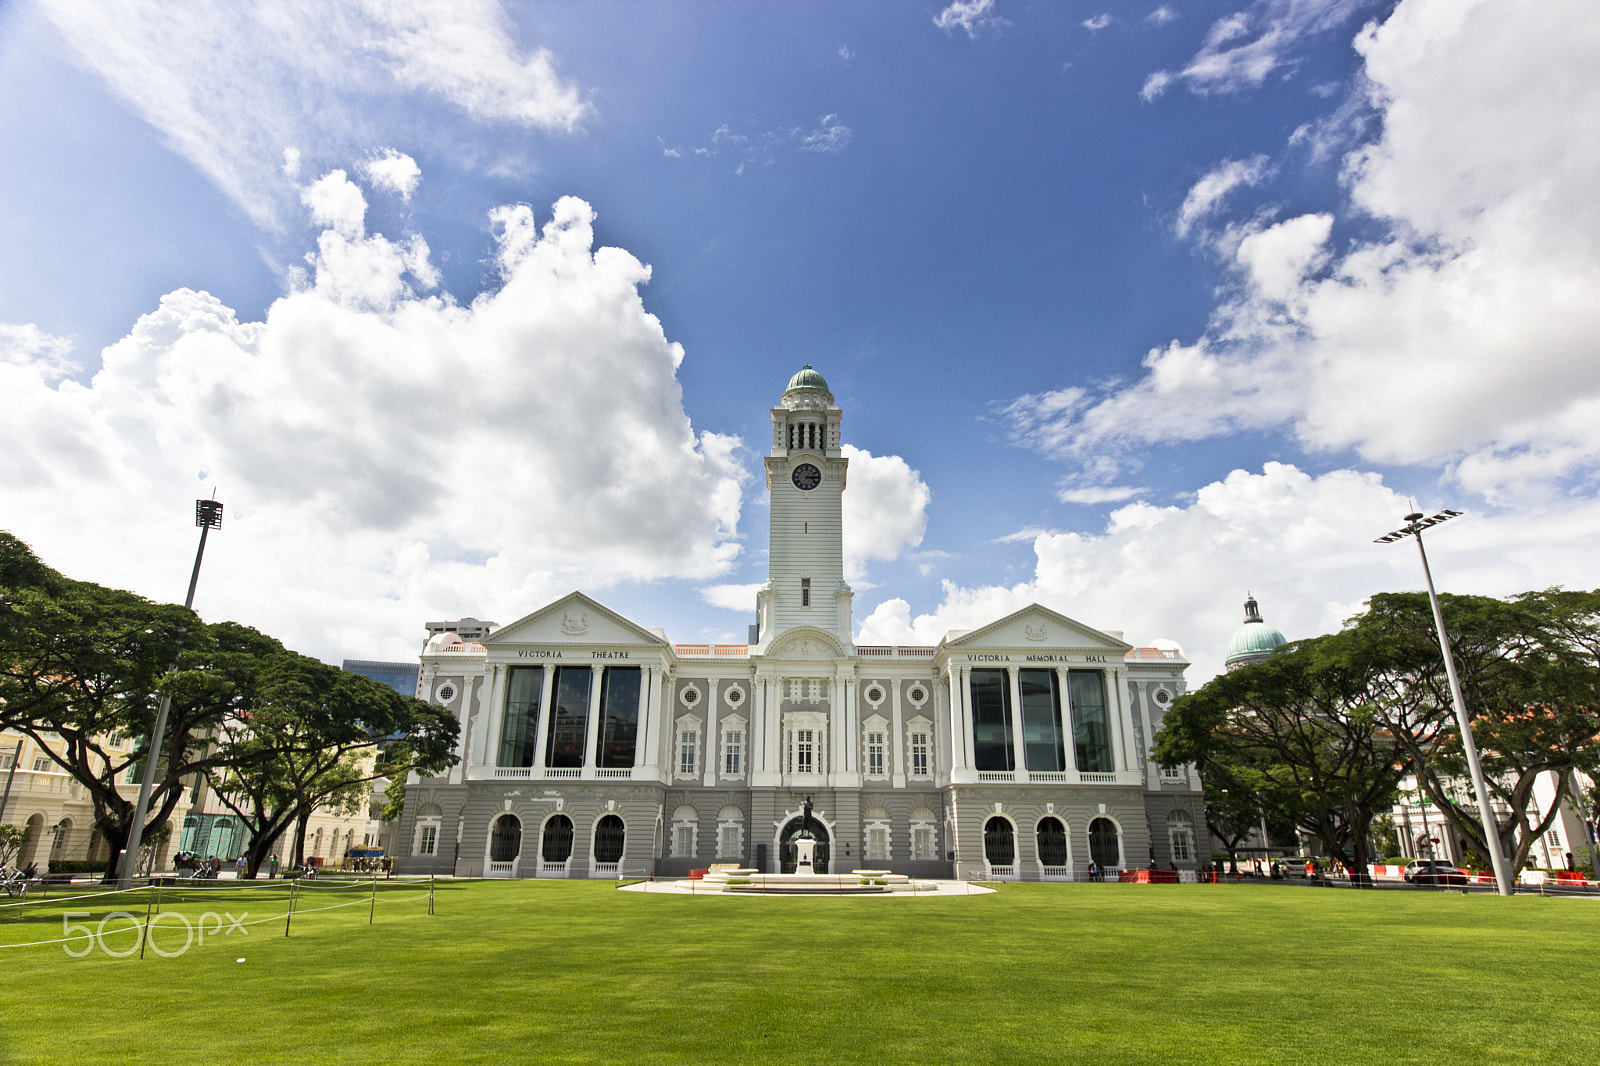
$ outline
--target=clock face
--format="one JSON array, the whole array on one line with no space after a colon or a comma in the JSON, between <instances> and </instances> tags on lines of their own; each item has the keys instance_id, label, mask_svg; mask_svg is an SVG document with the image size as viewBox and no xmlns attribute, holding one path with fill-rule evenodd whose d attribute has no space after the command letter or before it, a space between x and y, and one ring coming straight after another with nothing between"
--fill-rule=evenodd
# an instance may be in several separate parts
<instances>
[{"instance_id":1,"label":"clock face","mask_svg":"<svg viewBox=\"0 0 1600 1066\"><path fill-rule=\"evenodd\" d=\"M804 491L809 491L816 488L820 484L821 478L821 472L817 467L809 463L804 463L795 468L792 475L792 480L796 487Z\"/></svg>"}]
</instances>

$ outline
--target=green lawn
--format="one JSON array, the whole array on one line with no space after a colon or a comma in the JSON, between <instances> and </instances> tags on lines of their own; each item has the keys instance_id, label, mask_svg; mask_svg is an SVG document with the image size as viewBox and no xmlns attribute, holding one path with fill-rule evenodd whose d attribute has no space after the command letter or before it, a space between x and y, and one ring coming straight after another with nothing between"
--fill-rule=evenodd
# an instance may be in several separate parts
<instances>
[{"instance_id":1,"label":"green lawn","mask_svg":"<svg viewBox=\"0 0 1600 1066\"><path fill-rule=\"evenodd\" d=\"M1600 935L1600 900L1430 893L1356 892L1285 886L1005 885L996 895L927 899L692 898L619 892L603 882L441 883L433 917L412 886L383 886L373 926L361 890L309 892L307 907L356 899L355 906L298 914L286 940L281 919L196 946L178 958L68 958L60 946L0 948L0 1063L353 1061L391 1063L1011 1063L1034 1062L1508 1063L1597 1061L1600 1001L1593 991ZM282 890L249 889L164 902L188 917L209 909L260 919L282 912ZM102 902L92 900L0 912L0 944L61 937L61 909ZM170 950L184 939L175 917L157 944Z\"/></svg>"}]
</instances>

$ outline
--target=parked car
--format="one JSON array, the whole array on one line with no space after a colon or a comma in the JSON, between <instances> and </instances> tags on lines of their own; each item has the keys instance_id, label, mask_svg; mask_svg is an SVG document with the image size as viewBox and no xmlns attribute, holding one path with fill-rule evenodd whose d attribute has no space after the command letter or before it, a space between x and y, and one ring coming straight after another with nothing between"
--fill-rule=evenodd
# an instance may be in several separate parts
<instances>
[{"instance_id":1,"label":"parked car","mask_svg":"<svg viewBox=\"0 0 1600 1066\"><path fill-rule=\"evenodd\" d=\"M1307 863L1317 864L1319 871L1320 866L1315 858L1302 856L1281 858L1274 860L1272 866L1273 877L1284 878L1303 878L1307 877L1306 868Z\"/></svg>"},{"instance_id":2,"label":"parked car","mask_svg":"<svg viewBox=\"0 0 1600 1066\"><path fill-rule=\"evenodd\" d=\"M1465 872L1442 860L1416 860L1407 865L1403 873L1403 879L1406 883L1422 885L1465 885L1470 882Z\"/></svg>"}]
</instances>

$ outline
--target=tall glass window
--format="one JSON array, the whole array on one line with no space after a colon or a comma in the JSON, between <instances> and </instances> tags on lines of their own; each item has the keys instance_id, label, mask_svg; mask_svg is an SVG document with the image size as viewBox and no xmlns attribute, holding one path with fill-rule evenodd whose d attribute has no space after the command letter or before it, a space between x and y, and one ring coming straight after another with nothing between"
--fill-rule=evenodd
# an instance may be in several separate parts
<instances>
[{"instance_id":1,"label":"tall glass window","mask_svg":"<svg viewBox=\"0 0 1600 1066\"><path fill-rule=\"evenodd\" d=\"M1069 686L1077 770L1087 772L1111 772L1114 768L1113 764L1106 707L1104 676L1100 671L1075 671L1069 671Z\"/></svg>"},{"instance_id":2,"label":"tall glass window","mask_svg":"<svg viewBox=\"0 0 1600 1066\"><path fill-rule=\"evenodd\" d=\"M868 732L867 737L867 774L875 776L883 776L885 772L885 735L881 732Z\"/></svg>"},{"instance_id":3,"label":"tall glass window","mask_svg":"<svg viewBox=\"0 0 1600 1066\"><path fill-rule=\"evenodd\" d=\"M971 672L969 686L972 712L975 768L981 771L1009 771L1015 769L1012 741L1011 711L1008 679L1006 670L976 669Z\"/></svg>"},{"instance_id":4,"label":"tall glass window","mask_svg":"<svg viewBox=\"0 0 1600 1066\"><path fill-rule=\"evenodd\" d=\"M1031 771L1065 771L1064 737L1061 722L1057 675L1053 669L1019 670L1019 685L1022 703L1022 721L1027 769Z\"/></svg>"},{"instance_id":5,"label":"tall glass window","mask_svg":"<svg viewBox=\"0 0 1600 1066\"><path fill-rule=\"evenodd\" d=\"M545 766L553 768L580 768L584 761L592 670L587 667L559 667L556 671L554 686L554 707L550 719Z\"/></svg>"},{"instance_id":6,"label":"tall glass window","mask_svg":"<svg viewBox=\"0 0 1600 1066\"><path fill-rule=\"evenodd\" d=\"M639 667L607 667L604 672L601 697L602 715L600 746L597 765L603 768L625 768L634 766L642 672Z\"/></svg>"},{"instance_id":7,"label":"tall glass window","mask_svg":"<svg viewBox=\"0 0 1600 1066\"><path fill-rule=\"evenodd\" d=\"M544 667L511 667L507 689L507 699L502 726L497 765L511 767L529 767L533 766L539 720Z\"/></svg>"}]
</instances>

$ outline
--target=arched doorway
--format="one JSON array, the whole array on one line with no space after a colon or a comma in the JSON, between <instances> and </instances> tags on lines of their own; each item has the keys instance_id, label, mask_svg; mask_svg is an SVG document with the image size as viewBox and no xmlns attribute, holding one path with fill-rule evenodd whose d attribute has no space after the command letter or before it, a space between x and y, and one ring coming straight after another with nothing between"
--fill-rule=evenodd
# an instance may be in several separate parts
<instances>
[{"instance_id":1,"label":"arched doorway","mask_svg":"<svg viewBox=\"0 0 1600 1066\"><path fill-rule=\"evenodd\" d=\"M567 863L572 853L574 836L573 823L565 814L556 814L545 822L542 834L539 872L540 876L565 876Z\"/></svg>"},{"instance_id":2,"label":"arched doorway","mask_svg":"<svg viewBox=\"0 0 1600 1066\"><path fill-rule=\"evenodd\" d=\"M779 848L782 873L796 873L797 857L793 837L799 832L804 820L796 817L784 827L780 835ZM829 873L830 837L828 831L814 816L810 823L810 830L816 842L813 854L813 871L817 873Z\"/></svg>"},{"instance_id":3,"label":"arched doorway","mask_svg":"<svg viewBox=\"0 0 1600 1066\"><path fill-rule=\"evenodd\" d=\"M596 824L594 836L594 862L598 865L614 866L619 863L624 851L626 830L622 819L614 814L607 814Z\"/></svg>"},{"instance_id":4,"label":"arched doorway","mask_svg":"<svg viewBox=\"0 0 1600 1066\"><path fill-rule=\"evenodd\" d=\"M1103 869L1114 869L1122 866L1117 829L1113 822L1105 818L1096 818L1089 824L1089 835L1090 855L1093 862Z\"/></svg>"},{"instance_id":5,"label":"arched doorway","mask_svg":"<svg viewBox=\"0 0 1600 1066\"><path fill-rule=\"evenodd\" d=\"M516 863L520 855L522 832L521 821L515 815L507 813L500 816L492 823L490 834L488 876L515 876Z\"/></svg>"},{"instance_id":6,"label":"arched doorway","mask_svg":"<svg viewBox=\"0 0 1600 1066\"><path fill-rule=\"evenodd\" d=\"M1043 871L1042 876L1058 876L1063 875L1068 864L1067 836L1065 825L1060 819L1053 816L1046 816L1039 821L1036 828L1036 839L1038 851L1038 860Z\"/></svg>"},{"instance_id":7,"label":"arched doorway","mask_svg":"<svg viewBox=\"0 0 1600 1066\"><path fill-rule=\"evenodd\" d=\"M1010 819L995 815L987 821L984 828L984 839L985 857L990 869L990 875L996 877L1014 877L1016 853L1015 831Z\"/></svg>"},{"instance_id":8,"label":"arched doorway","mask_svg":"<svg viewBox=\"0 0 1600 1066\"><path fill-rule=\"evenodd\" d=\"M27 820L25 828L26 837L17 862L18 868L25 868L30 864L36 862L39 855L39 847L45 831L43 814L36 813Z\"/></svg>"}]
</instances>

